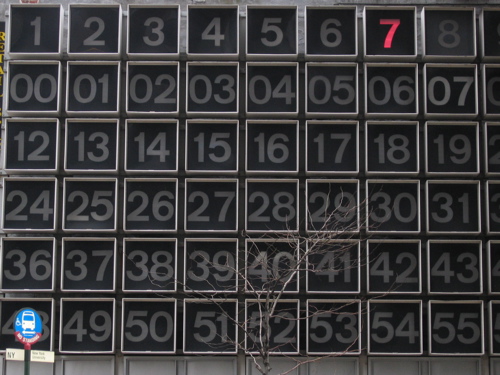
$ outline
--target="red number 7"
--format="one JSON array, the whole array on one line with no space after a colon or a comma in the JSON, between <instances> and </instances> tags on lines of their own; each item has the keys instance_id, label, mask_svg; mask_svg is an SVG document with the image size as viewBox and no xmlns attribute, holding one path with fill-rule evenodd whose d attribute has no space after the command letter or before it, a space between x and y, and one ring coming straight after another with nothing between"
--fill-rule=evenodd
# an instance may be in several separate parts
<instances>
[{"instance_id":1,"label":"red number 7","mask_svg":"<svg viewBox=\"0 0 500 375\"><path fill-rule=\"evenodd\" d=\"M392 43L394 35L396 31L400 24L400 19L381 19L380 22L381 25L391 25L384 42L384 48L392 48Z\"/></svg>"}]
</instances>

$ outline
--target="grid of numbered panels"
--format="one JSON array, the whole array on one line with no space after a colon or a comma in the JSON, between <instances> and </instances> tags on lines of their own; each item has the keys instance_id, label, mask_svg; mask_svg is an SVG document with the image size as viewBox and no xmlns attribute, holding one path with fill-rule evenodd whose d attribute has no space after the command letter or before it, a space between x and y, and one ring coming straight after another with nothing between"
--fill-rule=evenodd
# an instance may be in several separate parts
<instances>
[{"instance_id":1,"label":"grid of numbered panels","mask_svg":"<svg viewBox=\"0 0 500 375\"><path fill-rule=\"evenodd\" d=\"M44 332L38 348L68 354L234 354L241 350L259 352L260 296L267 292L281 297L270 320L272 354L407 356L477 356L500 353L500 212L500 8L476 6L336 5L227 5L11 4L8 13L3 138L2 218L0 290L13 296L0 300L0 350L20 347L8 327L18 310L28 303L41 314Z\"/></svg>"}]
</instances>

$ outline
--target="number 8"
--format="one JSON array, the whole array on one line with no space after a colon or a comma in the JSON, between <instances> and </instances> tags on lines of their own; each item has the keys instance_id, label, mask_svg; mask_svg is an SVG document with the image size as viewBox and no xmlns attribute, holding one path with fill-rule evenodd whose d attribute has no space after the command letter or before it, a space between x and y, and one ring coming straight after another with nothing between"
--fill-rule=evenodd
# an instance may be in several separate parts
<instances>
[{"instance_id":1,"label":"number 8","mask_svg":"<svg viewBox=\"0 0 500 375\"><path fill-rule=\"evenodd\" d=\"M446 48L454 48L459 45L461 40L460 36L457 32L459 29L459 25L457 21L453 20L442 20L439 25L439 29L441 33L438 38L438 41L440 45ZM454 40L450 42L445 40L450 38ZM448 27L450 24L451 28Z\"/></svg>"},{"instance_id":2,"label":"number 8","mask_svg":"<svg viewBox=\"0 0 500 375\"><path fill-rule=\"evenodd\" d=\"M277 220L282 222L286 222L287 220L291 220L295 218L295 209L292 204L294 203L294 196L290 193L286 192L276 193L273 199L274 203L276 204L272 211L273 217ZM280 215L279 211L283 208L287 210L288 214L284 216ZM283 196L287 201L283 202L280 201Z\"/></svg>"}]
</instances>

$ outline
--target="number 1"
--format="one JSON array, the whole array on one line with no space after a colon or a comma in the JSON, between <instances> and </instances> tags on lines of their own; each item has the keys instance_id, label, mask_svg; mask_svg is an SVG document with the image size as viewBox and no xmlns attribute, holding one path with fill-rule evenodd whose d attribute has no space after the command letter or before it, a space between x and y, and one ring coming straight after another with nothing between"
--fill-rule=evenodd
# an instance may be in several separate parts
<instances>
[{"instance_id":1,"label":"number 1","mask_svg":"<svg viewBox=\"0 0 500 375\"><path fill-rule=\"evenodd\" d=\"M384 43L384 48L392 48L392 42L396 31L400 24L400 19L381 19L380 22L381 25L391 25L391 26L386 36Z\"/></svg>"},{"instance_id":2,"label":"number 1","mask_svg":"<svg viewBox=\"0 0 500 375\"><path fill-rule=\"evenodd\" d=\"M38 16L29 24L34 27L34 44L35 46L39 46L41 41L41 18L42 17Z\"/></svg>"}]
</instances>

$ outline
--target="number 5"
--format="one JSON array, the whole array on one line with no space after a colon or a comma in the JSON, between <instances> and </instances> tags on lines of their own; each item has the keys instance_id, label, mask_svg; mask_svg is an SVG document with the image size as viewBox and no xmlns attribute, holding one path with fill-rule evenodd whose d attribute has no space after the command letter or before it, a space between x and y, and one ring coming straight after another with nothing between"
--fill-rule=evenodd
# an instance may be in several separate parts
<instances>
[{"instance_id":1,"label":"number 5","mask_svg":"<svg viewBox=\"0 0 500 375\"><path fill-rule=\"evenodd\" d=\"M265 18L262 27L261 32L264 34L271 32L276 36L274 40L269 40L265 37L261 38L263 44L268 47L276 47L282 42L283 38L283 31L275 24L281 24L282 20L281 18Z\"/></svg>"},{"instance_id":2,"label":"number 5","mask_svg":"<svg viewBox=\"0 0 500 375\"><path fill-rule=\"evenodd\" d=\"M386 36L384 43L384 48L392 48L392 42L396 31L400 24L400 19L381 19L380 22L381 25L391 25L391 26Z\"/></svg>"},{"instance_id":3,"label":"number 5","mask_svg":"<svg viewBox=\"0 0 500 375\"><path fill-rule=\"evenodd\" d=\"M114 206L112 201L106 198L114 196L112 191L95 191L92 199L91 206L93 207L104 206L105 210L105 214L99 214L96 212L91 212L91 217L98 221L103 221L107 220L111 218L114 212Z\"/></svg>"},{"instance_id":4,"label":"number 5","mask_svg":"<svg viewBox=\"0 0 500 375\"><path fill-rule=\"evenodd\" d=\"M204 326L208 328L208 334L204 336L201 333L197 332L194 334L194 338L199 342L208 343L212 342L217 336L217 329L216 324L209 318L215 318L216 313L212 311L198 311L195 319L194 328L200 328Z\"/></svg>"}]
</instances>

